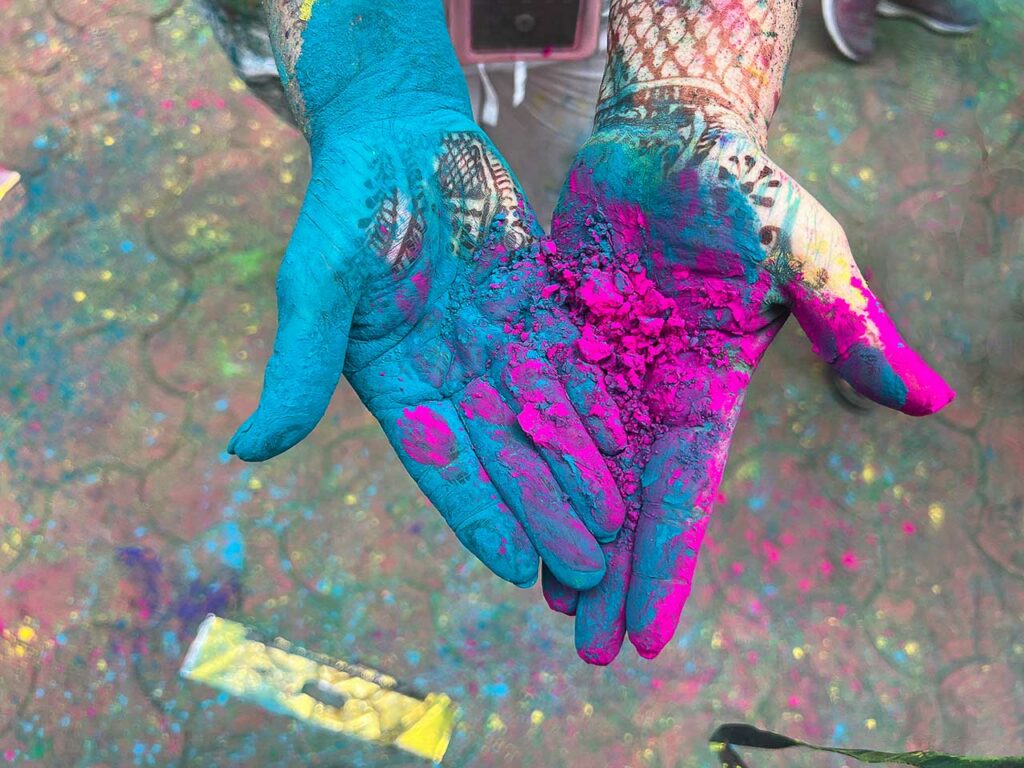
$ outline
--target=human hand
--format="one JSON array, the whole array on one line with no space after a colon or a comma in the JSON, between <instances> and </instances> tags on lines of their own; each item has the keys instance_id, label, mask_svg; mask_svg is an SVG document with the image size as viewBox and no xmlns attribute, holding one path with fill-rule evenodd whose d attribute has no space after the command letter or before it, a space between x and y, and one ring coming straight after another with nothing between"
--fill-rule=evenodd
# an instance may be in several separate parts
<instances>
[{"instance_id":1,"label":"human hand","mask_svg":"<svg viewBox=\"0 0 1024 768\"><path fill-rule=\"evenodd\" d=\"M311 141L312 177L278 277L278 332L258 408L232 439L228 449L247 461L266 460L300 441L319 423L342 372L382 427L406 468L465 545L498 575L524 587L536 581L538 553L561 582L586 589L599 581L605 566L597 541L615 536L625 509L594 440L608 451L619 448L614 409L594 370L567 359L558 371L543 351L572 346L578 333L542 294L544 273L538 262L542 234L512 173L471 117L465 85L449 44L440 1L418 5L362 0L309 3L275 0L267 4L272 37L293 113Z\"/></svg>"},{"instance_id":2,"label":"human hand","mask_svg":"<svg viewBox=\"0 0 1024 768\"><path fill-rule=\"evenodd\" d=\"M618 0L613 4L611 59L594 132L574 162L555 215L553 235L558 250L549 265L581 336L580 354L604 371L606 385L623 416L628 447L609 462L627 504L626 522L616 541L606 544L607 573L599 587L579 595L545 571L545 595L553 609L575 614L578 653L590 663L607 664L617 655L626 632L642 657L654 657L670 640L691 587L696 558L717 496L730 442L750 376L791 311L820 355L862 395L911 415L931 414L948 404L955 394L905 343L858 271L842 228L820 204L766 156L762 145L775 100L712 67L692 82L640 82L639 67L650 65L628 60L638 55L632 24L649 0ZM661 30L667 39L693 39L691 27L707 21L707 6L678 0L680 19L693 12L688 37L676 29ZM789 49L786 40L765 35L747 16L748 24L714 32L745 50L743 30ZM769 72L781 70L772 51L754 58ZM758 0L739 0L753 14L766 6ZM718 92L705 90L711 81L724 84ZM767 3L775 12L793 3ZM715 35L705 30L702 45Z\"/></svg>"}]
</instances>

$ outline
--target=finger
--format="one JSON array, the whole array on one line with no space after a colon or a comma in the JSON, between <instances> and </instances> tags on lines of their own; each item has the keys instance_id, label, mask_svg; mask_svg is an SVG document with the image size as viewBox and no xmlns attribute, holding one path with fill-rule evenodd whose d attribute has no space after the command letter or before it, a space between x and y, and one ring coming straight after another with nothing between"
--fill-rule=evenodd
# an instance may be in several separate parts
<instances>
[{"instance_id":1,"label":"finger","mask_svg":"<svg viewBox=\"0 0 1024 768\"><path fill-rule=\"evenodd\" d=\"M521 587L530 587L537 581L538 555L515 515L506 507L476 455L469 437L451 403L440 401L424 405L381 412L378 419L407 470L459 539L480 561L498 576Z\"/></svg>"},{"instance_id":2,"label":"finger","mask_svg":"<svg viewBox=\"0 0 1024 768\"><path fill-rule=\"evenodd\" d=\"M881 404L915 416L931 414L943 408L955 398L955 392L903 339L878 299L874 296L853 260L845 234L829 216L804 243L794 235L794 252L797 256L798 272L790 281L787 292L794 314L812 343L815 351L861 394Z\"/></svg>"},{"instance_id":3,"label":"finger","mask_svg":"<svg viewBox=\"0 0 1024 768\"><path fill-rule=\"evenodd\" d=\"M600 541L610 541L619 530L625 515L625 506L604 458L597 449L576 411L570 403L553 367L546 361L530 356L522 348L514 347L510 350L512 358L504 371L502 379L511 400L519 407L518 424L530 438L561 487L568 495L571 505L593 535Z\"/></svg>"},{"instance_id":4,"label":"finger","mask_svg":"<svg viewBox=\"0 0 1024 768\"><path fill-rule=\"evenodd\" d=\"M627 604L627 626L631 640L640 655L646 658L654 658L672 638L690 591L698 554L709 520L726 456L728 436L723 437L718 425L711 423L694 429L677 429L661 437L655 445L643 475L644 497L637 525L632 564L633 569Z\"/></svg>"},{"instance_id":5,"label":"finger","mask_svg":"<svg viewBox=\"0 0 1024 768\"><path fill-rule=\"evenodd\" d=\"M542 569L542 588L545 599L551 609L557 612L570 616L575 615L577 607L579 592L558 582L548 567L543 564Z\"/></svg>"},{"instance_id":6,"label":"finger","mask_svg":"<svg viewBox=\"0 0 1024 768\"><path fill-rule=\"evenodd\" d=\"M620 412L604 383L603 373L595 366L566 355L559 360L558 372L570 404L579 415L587 431L600 451L607 456L616 456L626 448L627 440Z\"/></svg>"},{"instance_id":7,"label":"finger","mask_svg":"<svg viewBox=\"0 0 1024 768\"><path fill-rule=\"evenodd\" d=\"M626 604L631 576L630 554L633 537L624 530L616 540L603 546L607 563L605 576L596 587L579 595L576 611L575 642L578 655L589 664L604 666L610 664L619 654L626 632Z\"/></svg>"},{"instance_id":8,"label":"finger","mask_svg":"<svg viewBox=\"0 0 1024 768\"><path fill-rule=\"evenodd\" d=\"M330 239L316 224L316 204L307 199L300 214L280 269L277 281L278 325L273 352L266 366L263 389L257 410L238 430L229 443L227 451L246 461L262 461L284 452L305 438L316 426L324 414L341 375L353 312L354 301L329 264L338 260Z\"/></svg>"},{"instance_id":9,"label":"finger","mask_svg":"<svg viewBox=\"0 0 1024 768\"><path fill-rule=\"evenodd\" d=\"M573 588L587 589L599 582L604 571L604 561L597 543L573 511L547 466L529 443L516 421L516 417L497 391L483 380L475 380L455 399L459 415L485 468L505 501L522 524L540 556L560 581Z\"/></svg>"}]
</instances>

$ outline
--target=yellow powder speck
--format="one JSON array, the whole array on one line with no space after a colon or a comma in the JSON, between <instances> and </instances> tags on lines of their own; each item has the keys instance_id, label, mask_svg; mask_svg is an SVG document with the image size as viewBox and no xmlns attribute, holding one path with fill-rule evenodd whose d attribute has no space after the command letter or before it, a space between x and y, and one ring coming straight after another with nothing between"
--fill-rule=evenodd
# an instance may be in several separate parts
<instances>
[{"instance_id":1,"label":"yellow powder speck","mask_svg":"<svg viewBox=\"0 0 1024 768\"><path fill-rule=\"evenodd\" d=\"M864 168L860 169L858 173L858 178L863 182L869 182L874 179L873 171L869 168Z\"/></svg>"},{"instance_id":2,"label":"yellow powder speck","mask_svg":"<svg viewBox=\"0 0 1024 768\"><path fill-rule=\"evenodd\" d=\"M111 280L113 273L109 270L102 270L100 274L100 280L106 282Z\"/></svg>"},{"instance_id":3,"label":"yellow powder speck","mask_svg":"<svg viewBox=\"0 0 1024 768\"><path fill-rule=\"evenodd\" d=\"M88 295L83 291L77 290L72 293L73 298L76 303L80 303L86 299Z\"/></svg>"},{"instance_id":4,"label":"yellow powder speck","mask_svg":"<svg viewBox=\"0 0 1024 768\"><path fill-rule=\"evenodd\" d=\"M106 146L112 146L115 144L115 140L111 135L106 135L102 143Z\"/></svg>"},{"instance_id":5,"label":"yellow powder speck","mask_svg":"<svg viewBox=\"0 0 1024 768\"><path fill-rule=\"evenodd\" d=\"M718 631L713 633L711 644L712 649L720 649L723 645L723 637L722 632Z\"/></svg>"},{"instance_id":6,"label":"yellow powder speck","mask_svg":"<svg viewBox=\"0 0 1024 768\"><path fill-rule=\"evenodd\" d=\"M797 660L801 660L805 655L805 650L801 647L797 646L792 649L793 658Z\"/></svg>"},{"instance_id":7,"label":"yellow powder speck","mask_svg":"<svg viewBox=\"0 0 1024 768\"><path fill-rule=\"evenodd\" d=\"M930 521L935 528L939 528L943 525L945 512L943 507L939 503L934 503L929 506L928 513Z\"/></svg>"},{"instance_id":8,"label":"yellow powder speck","mask_svg":"<svg viewBox=\"0 0 1024 768\"><path fill-rule=\"evenodd\" d=\"M99 671L106 671L108 666L107 662L103 659L99 659L96 664L96 669Z\"/></svg>"},{"instance_id":9,"label":"yellow powder speck","mask_svg":"<svg viewBox=\"0 0 1024 768\"><path fill-rule=\"evenodd\" d=\"M875 480L876 474L875 468L870 463L864 466L862 473L862 478L865 483L870 484Z\"/></svg>"},{"instance_id":10,"label":"yellow powder speck","mask_svg":"<svg viewBox=\"0 0 1024 768\"><path fill-rule=\"evenodd\" d=\"M583 709L583 713L585 717L590 717L593 715L594 709L593 705L589 702L584 705Z\"/></svg>"},{"instance_id":11,"label":"yellow powder speck","mask_svg":"<svg viewBox=\"0 0 1024 768\"><path fill-rule=\"evenodd\" d=\"M283 171L280 175L280 181L285 184L290 184L295 179L292 173L288 171Z\"/></svg>"},{"instance_id":12,"label":"yellow powder speck","mask_svg":"<svg viewBox=\"0 0 1024 768\"><path fill-rule=\"evenodd\" d=\"M34 639L36 635L35 631L32 627L23 625L17 630L17 637L19 641L26 643L30 642Z\"/></svg>"},{"instance_id":13,"label":"yellow powder speck","mask_svg":"<svg viewBox=\"0 0 1024 768\"><path fill-rule=\"evenodd\" d=\"M229 89L233 92L238 93L244 91L246 88L245 83L241 79L237 78L232 78L229 84Z\"/></svg>"},{"instance_id":14,"label":"yellow powder speck","mask_svg":"<svg viewBox=\"0 0 1024 768\"><path fill-rule=\"evenodd\" d=\"M312 10L316 0L302 0L299 13L301 21L309 21L312 14Z\"/></svg>"},{"instance_id":15,"label":"yellow powder speck","mask_svg":"<svg viewBox=\"0 0 1024 768\"><path fill-rule=\"evenodd\" d=\"M545 718L543 711L536 709L532 711L530 716L531 724L536 726L542 724Z\"/></svg>"},{"instance_id":16,"label":"yellow powder speck","mask_svg":"<svg viewBox=\"0 0 1024 768\"><path fill-rule=\"evenodd\" d=\"M919 653L920 647L918 643L914 641L910 641L904 644L904 650L908 656L915 656Z\"/></svg>"},{"instance_id":17,"label":"yellow powder speck","mask_svg":"<svg viewBox=\"0 0 1024 768\"><path fill-rule=\"evenodd\" d=\"M248 485L249 489L254 490L259 490L263 487L261 482L258 477L253 477L249 479Z\"/></svg>"},{"instance_id":18,"label":"yellow powder speck","mask_svg":"<svg viewBox=\"0 0 1024 768\"><path fill-rule=\"evenodd\" d=\"M873 718L868 718L865 722L865 727L869 730L874 730L877 726L877 721Z\"/></svg>"},{"instance_id":19,"label":"yellow powder speck","mask_svg":"<svg viewBox=\"0 0 1024 768\"><path fill-rule=\"evenodd\" d=\"M109 320L113 319L116 315L115 311L111 309L106 309L102 310L101 315L104 319Z\"/></svg>"},{"instance_id":20,"label":"yellow powder speck","mask_svg":"<svg viewBox=\"0 0 1024 768\"><path fill-rule=\"evenodd\" d=\"M507 728L501 718L496 713L492 713L488 718L486 726L487 725L488 730L493 731L502 731Z\"/></svg>"},{"instance_id":21,"label":"yellow powder speck","mask_svg":"<svg viewBox=\"0 0 1024 768\"><path fill-rule=\"evenodd\" d=\"M358 499L356 495L350 493L346 494L343 500L345 504L351 506L357 503Z\"/></svg>"}]
</instances>

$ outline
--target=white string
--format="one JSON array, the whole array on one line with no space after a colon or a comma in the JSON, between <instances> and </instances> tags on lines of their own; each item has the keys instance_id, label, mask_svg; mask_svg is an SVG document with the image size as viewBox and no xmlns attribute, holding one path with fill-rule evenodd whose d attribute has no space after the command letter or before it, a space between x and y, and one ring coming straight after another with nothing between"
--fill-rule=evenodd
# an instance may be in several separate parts
<instances>
[{"instance_id":1,"label":"white string","mask_svg":"<svg viewBox=\"0 0 1024 768\"><path fill-rule=\"evenodd\" d=\"M514 82L513 107L519 107L525 99L528 74L528 67L526 61L516 61L514 65Z\"/></svg>"},{"instance_id":2,"label":"white string","mask_svg":"<svg viewBox=\"0 0 1024 768\"><path fill-rule=\"evenodd\" d=\"M481 122L486 125L491 126L496 126L498 122L499 110L499 103L497 94L489 77L487 74L485 65L478 62L477 67L484 93L484 100L481 117Z\"/></svg>"}]
</instances>

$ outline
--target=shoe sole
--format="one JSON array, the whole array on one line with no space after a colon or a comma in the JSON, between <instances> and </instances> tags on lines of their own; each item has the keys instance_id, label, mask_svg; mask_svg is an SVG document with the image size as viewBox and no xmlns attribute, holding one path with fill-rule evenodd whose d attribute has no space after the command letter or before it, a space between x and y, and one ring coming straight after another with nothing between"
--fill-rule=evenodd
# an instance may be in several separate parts
<instances>
[{"instance_id":1,"label":"shoe sole","mask_svg":"<svg viewBox=\"0 0 1024 768\"><path fill-rule=\"evenodd\" d=\"M877 14L886 18L904 18L914 20L932 31L944 34L967 34L977 29L978 24L968 25L955 24L941 21L927 15L919 11L901 6L890 0L881 0L876 9Z\"/></svg>"},{"instance_id":2,"label":"shoe sole","mask_svg":"<svg viewBox=\"0 0 1024 768\"><path fill-rule=\"evenodd\" d=\"M827 31L834 44L845 57L854 62L861 63L865 57L856 55L843 38L841 34L837 18L835 12L835 4L836 0L822 0L822 10Z\"/></svg>"}]
</instances>

